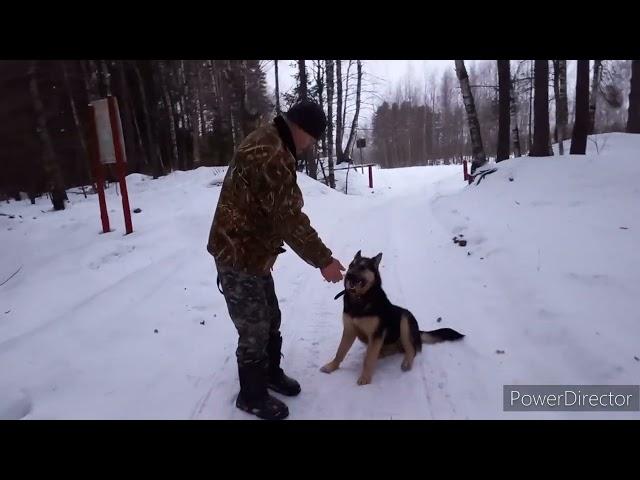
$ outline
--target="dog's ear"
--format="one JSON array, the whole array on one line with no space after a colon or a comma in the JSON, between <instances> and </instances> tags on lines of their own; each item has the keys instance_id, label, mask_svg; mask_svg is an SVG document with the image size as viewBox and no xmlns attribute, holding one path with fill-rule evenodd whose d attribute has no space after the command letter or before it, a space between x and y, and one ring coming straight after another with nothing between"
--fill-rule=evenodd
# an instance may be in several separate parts
<instances>
[{"instance_id":1,"label":"dog's ear","mask_svg":"<svg viewBox=\"0 0 640 480\"><path fill-rule=\"evenodd\" d=\"M381 252L373 258L373 261L376 269L378 269L379 266L382 258L382 252Z\"/></svg>"},{"instance_id":2,"label":"dog's ear","mask_svg":"<svg viewBox=\"0 0 640 480\"><path fill-rule=\"evenodd\" d=\"M354 258L356 260L360 260L362 258L361 255L361 250L359 250L356 254Z\"/></svg>"}]
</instances>

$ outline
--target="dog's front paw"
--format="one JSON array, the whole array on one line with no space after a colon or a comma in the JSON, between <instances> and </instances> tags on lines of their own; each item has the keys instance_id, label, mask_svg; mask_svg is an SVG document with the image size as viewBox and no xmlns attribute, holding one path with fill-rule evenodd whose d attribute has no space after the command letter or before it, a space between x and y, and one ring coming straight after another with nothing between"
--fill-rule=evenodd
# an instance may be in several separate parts
<instances>
[{"instance_id":1,"label":"dog's front paw","mask_svg":"<svg viewBox=\"0 0 640 480\"><path fill-rule=\"evenodd\" d=\"M413 361L408 359L404 359L401 365L401 366L402 371L406 371L404 372L411 370Z\"/></svg>"},{"instance_id":2,"label":"dog's front paw","mask_svg":"<svg viewBox=\"0 0 640 480\"><path fill-rule=\"evenodd\" d=\"M336 363L332 361L323 366L320 370L321 372L329 374L338 369L339 367Z\"/></svg>"},{"instance_id":3,"label":"dog's front paw","mask_svg":"<svg viewBox=\"0 0 640 480\"><path fill-rule=\"evenodd\" d=\"M372 378L370 374L363 373L359 378L357 382L358 385L366 385L371 383L371 380Z\"/></svg>"}]
</instances>

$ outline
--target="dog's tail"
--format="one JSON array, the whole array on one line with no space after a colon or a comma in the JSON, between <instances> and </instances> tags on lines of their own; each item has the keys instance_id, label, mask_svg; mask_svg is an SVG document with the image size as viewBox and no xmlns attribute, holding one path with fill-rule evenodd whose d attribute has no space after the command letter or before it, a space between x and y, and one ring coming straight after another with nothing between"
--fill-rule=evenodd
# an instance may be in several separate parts
<instances>
[{"instance_id":1,"label":"dog's tail","mask_svg":"<svg viewBox=\"0 0 640 480\"><path fill-rule=\"evenodd\" d=\"M462 339L465 335L461 334L458 332L450 328L441 328L436 330L426 331L420 331L420 338L423 344L433 344L442 342L447 341L454 341Z\"/></svg>"}]
</instances>

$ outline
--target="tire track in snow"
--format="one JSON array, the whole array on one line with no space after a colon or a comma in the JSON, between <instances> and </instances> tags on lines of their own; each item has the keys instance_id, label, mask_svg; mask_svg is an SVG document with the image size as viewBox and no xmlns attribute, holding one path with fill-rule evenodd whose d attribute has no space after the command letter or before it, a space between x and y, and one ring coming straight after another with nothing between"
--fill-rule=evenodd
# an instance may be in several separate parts
<instances>
[{"instance_id":1,"label":"tire track in snow","mask_svg":"<svg viewBox=\"0 0 640 480\"><path fill-rule=\"evenodd\" d=\"M116 296L114 291L121 290L127 291L127 287L131 284L138 284L137 277L142 274L154 278L151 272L158 271L157 281L143 291L142 299L149 298L171 277L183 266L179 262L171 268L167 268L185 249L173 253L156 262L130 273L90 296L79 302L65 313L58 315L35 328L0 343L0 354L14 347L24 341L40 333L56 327L62 322L66 321L73 322L84 317L81 313L86 310L86 316L95 316L95 309L92 304L105 296ZM136 298L127 302L126 305L141 304L141 298Z\"/></svg>"}]
</instances>

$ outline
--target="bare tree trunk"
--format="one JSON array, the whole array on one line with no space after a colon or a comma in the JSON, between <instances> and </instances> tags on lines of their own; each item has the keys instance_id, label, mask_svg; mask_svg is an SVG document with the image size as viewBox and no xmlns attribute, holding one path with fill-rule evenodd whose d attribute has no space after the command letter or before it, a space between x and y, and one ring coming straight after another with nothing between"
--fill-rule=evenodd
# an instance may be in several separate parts
<instances>
[{"instance_id":1,"label":"bare tree trunk","mask_svg":"<svg viewBox=\"0 0 640 480\"><path fill-rule=\"evenodd\" d=\"M202 94L203 90L202 83L202 64L199 64L198 69L198 78L197 76L198 84L198 106L200 126L200 134L204 140L206 131L206 125L204 115L204 103L202 99Z\"/></svg>"},{"instance_id":2,"label":"bare tree trunk","mask_svg":"<svg viewBox=\"0 0 640 480\"><path fill-rule=\"evenodd\" d=\"M554 137L556 142L560 145L559 134L559 120L558 122L559 114L559 79L559 75L558 60L553 60L553 80L554 92L555 112L555 116Z\"/></svg>"},{"instance_id":3,"label":"bare tree trunk","mask_svg":"<svg viewBox=\"0 0 640 480\"><path fill-rule=\"evenodd\" d=\"M134 126L135 114L130 97L128 85L126 78L125 67L125 61L118 61L113 65L116 70L118 81L120 85L118 102L123 121L125 150L127 160L126 171L139 171L139 156L136 151L135 136L139 132ZM138 141L141 148L143 146L138 135ZM140 155L142 155L143 150L140 148Z\"/></svg>"},{"instance_id":4,"label":"bare tree trunk","mask_svg":"<svg viewBox=\"0 0 640 480\"><path fill-rule=\"evenodd\" d=\"M149 105L144 84L144 80L142 76L137 62L133 61L132 63L138 82L143 109L146 133L147 137L148 149L147 153L154 170L154 179L164 174L165 168L161 156L157 153L156 148L157 146L154 140L152 129L152 121L149 109Z\"/></svg>"},{"instance_id":5,"label":"bare tree trunk","mask_svg":"<svg viewBox=\"0 0 640 480\"><path fill-rule=\"evenodd\" d=\"M199 164L201 161L200 144L200 129L199 124L202 117L200 99L201 95L200 93L201 85L199 73L201 67L199 62L195 65L190 62L189 75L188 80L191 86L190 90L190 103L191 113L190 117L193 143L192 148L193 153L188 162L189 168L193 168L195 164ZM195 67L197 71L192 70Z\"/></svg>"},{"instance_id":6,"label":"bare tree trunk","mask_svg":"<svg viewBox=\"0 0 640 480\"><path fill-rule=\"evenodd\" d=\"M100 94L98 91L98 84L96 76L95 67L93 60L87 60L86 63L80 59L80 67L82 70L82 74L84 78L84 85L87 91L87 96L89 99L89 103L100 98Z\"/></svg>"},{"instance_id":7,"label":"bare tree trunk","mask_svg":"<svg viewBox=\"0 0 640 480\"><path fill-rule=\"evenodd\" d=\"M242 139L253 130L249 120L249 113L250 107L248 97L247 72L248 73L247 60L242 60L240 64L241 80L241 84L242 88L241 93L240 112L240 116L242 124Z\"/></svg>"},{"instance_id":8,"label":"bare tree trunk","mask_svg":"<svg viewBox=\"0 0 640 480\"><path fill-rule=\"evenodd\" d=\"M343 95L342 86L342 71L341 60L336 60L336 78L337 94L336 117L336 137L335 141L336 145L336 153L337 163L342 163L344 156L342 148L343 129L342 116Z\"/></svg>"},{"instance_id":9,"label":"bare tree trunk","mask_svg":"<svg viewBox=\"0 0 640 480\"><path fill-rule=\"evenodd\" d=\"M213 107L214 109L214 117L219 116L222 109L222 103L224 99L222 90L219 84L218 75L216 75L216 71L215 64L213 60L209 60L209 71L215 103Z\"/></svg>"},{"instance_id":10,"label":"bare tree trunk","mask_svg":"<svg viewBox=\"0 0 640 480\"><path fill-rule=\"evenodd\" d=\"M112 95L112 93L110 77L111 76L108 68L107 63L104 59L100 61L100 66L102 74L103 81L104 83L105 93L107 96Z\"/></svg>"},{"instance_id":11,"label":"bare tree trunk","mask_svg":"<svg viewBox=\"0 0 640 480\"><path fill-rule=\"evenodd\" d=\"M278 64L278 60L274 60L275 70L275 85L276 107L276 112L279 116L281 114L280 99L279 81Z\"/></svg>"},{"instance_id":12,"label":"bare tree trunk","mask_svg":"<svg viewBox=\"0 0 640 480\"><path fill-rule=\"evenodd\" d=\"M40 90L38 84L38 61L35 60L30 62L29 75L29 84L31 96L36 116L37 128L41 143L43 165L48 186L54 210L65 210L65 200L67 199L60 167L57 160L47 122L47 117Z\"/></svg>"},{"instance_id":13,"label":"bare tree trunk","mask_svg":"<svg viewBox=\"0 0 640 480\"><path fill-rule=\"evenodd\" d=\"M431 160L435 159L440 151L439 143L438 126L439 113L436 113L435 105L436 103L436 89L435 84L432 88L432 93L431 97L432 103L432 138L431 140L433 153L431 156Z\"/></svg>"},{"instance_id":14,"label":"bare tree trunk","mask_svg":"<svg viewBox=\"0 0 640 480\"><path fill-rule=\"evenodd\" d=\"M473 154L473 159L471 169L471 175L478 168L485 164L487 160L483 147L480 130L480 126L470 85L468 75L463 60L455 60L456 72L460 85L461 89L471 137Z\"/></svg>"},{"instance_id":15,"label":"bare tree trunk","mask_svg":"<svg viewBox=\"0 0 640 480\"><path fill-rule=\"evenodd\" d=\"M584 155L586 153L587 135L589 123L588 113L589 107L589 60L578 60L577 69L576 89L575 112L575 118L570 151L570 154L580 154Z\"/></svg>"},{"instance_id":16,"label":"bare tree trunk","mask_svg":"<svg viewBox=\"0 0 640 480\"><path fill-rule=\"evenodd\" d=\"M172 171L174 170L179 158L178 153L176 132L174 118L174 110L167 86L166 79L166 70L163 61L158 61L160 77L160 85L162 90L165 106L167 110L168 121L170 133L171 149L173 157L170 162Z\"/></svg>"},{"instance_id":17,"label":"bare tree trunk","mask_svg":"<svg viewBox=\"0 0 640 480\"><path fill-rule=\"evenodd\" d=\"M199 137L198 118L198 113L197 110L193 116L192 123L193 159L193 163L200 164L201 160L200 147ZM193 167L193 165L190 166Z\"/></svg>"},{"instance_id":18,"label":"bare tree trunk","mask_svg":"<svg viewBox=\"0 0 640 480\"><path fill-rule=\"evenodd\" d=\"M595 133L595 123L596 107L597 99L601 77L602 60L594 60L593 76L592 81L589 108L589 126L588 130L589 134Z\"/></svg>"},{"instance_id":19,"label":"bare tree trunk","mask_svg":"<svg viewBox=\"0 0 640 480\"><path fill-rule=\"evenodd\" d=\"M185 60L180 60L177 70L180 87L179 90L178 101L180 105L180 114L183 131L191 132L191 142L188 142L186 136L181 137L184 138L182 152L181 167L185 170L189 170L193 168L194 160L198 146L197 111L193 100L196 96L193 93L191 78L186 69L190 66L189 62L185 67Z\"/></svg>"},{"instance_id":20,"label":"bare tree trunk","mask_svg":"<svg viewBox=\"0 0 640 480\"><path fill-rule=\"evenodd\" d=\"M640 133L640 60L632 60L632 74L630 83L629 106L628 108L627 133Z\"/></svg>"},{"instance_id":21,"label":"bare tree trunk","mask_svg":"<svg viewBox=\"0 0 640 480\"><path fill-rule=\"evenodd\" d=\"M298 60L298 71L299 75L298 78L299 82L298 89L299 96L298 100L303 100L308 99L307 78L307 73L305 60ZM314 179L317 179L317 163L312 151L306 151L303 156L304 163L307 175Z\"/></svg>"},{"instance_id":22,"label":"bare tree trunk","mask_svg":"<svg viewBox=\"0 0 640 480\"><path fill-rule=\"evenodd\" d=\"M424 87L423 102L424 106L423 110L422 127L422 156L421 161L423 165L426 165L426 159L428 158L427 143L427 137L428 133L427 126L427 82L425 77Z\"/></svg>"},{"instance_id":23,"label":"bare tree trunk","mask_svg":"<svg viewBox=\"0 0 640 480\"><path fill-rule=\"evenodd\" d=\"M352 60L349 60L346 75L345 85L343 99L342 121L343 131L344 136L344 129L346 125L346 113L348 105L349 90L350 72L353 62ZM345 150L345 155L347 152Z\"/></svg>"},{"instance_id":24,"label":"bare tree trunk","mask_svg":"<svg viewBox=\"0 0 640 480\"><path fill-rule=\"evenodd\" d=\"M329 186L335 189L334 161L333 160L333 98L334 88L334 60L325 60L326 64L327 97L327 106L328 110L327 121L327 133L328 155L329 182Z\"/></svg>"},{"instance_id":25,"label":"bare tree trunk","mask_svg":"<svg viewBox=\"0 0 640 480\"><path fill-rule=\"evenodd\" d=\"M316 86L318 94L319 106L324 112L324 89L325 83L322 64L322 60L314 61L317 69L315 73L316 73ZM327 156L326 130L321 139L321 146L322 156L325 157Z\"/></svg>"},{"instance_id":26,"label":"bare tree trunk","mask_svg":"<svg viewBox=\"0 0 640 480\"><path fill-rule=\"evenodd\" d=\"M554 60L554 67L555 72L554 77L554 82L556 110L556 139L558 143L559 153L560 155L564 155L564 142L566 135L566 130L568 119L567 85L566 78L566 60Z\"/></svg>"},{"instance_id":27,"label":"bare tree trunk","mask_svg":"<svg viewBox=\"0 0 640 480\"><path fill-rule=\"evenodd\" d=\"M83 161L81 162L80 169L85 176L85 182L91 182L91 176L89 156L84 133L77 109L69 79L66 61L63 60L59 62L62 68L65 87L69 99L72 115L82 154Z\"/></svg>"},{"instance_id":28,"label":"bare tree trunk","mask_svg":"<svg viewBox=\"0 0 640 480\"><path fill-rule=\"evenodd\" d=\"M357 60L357 75L356 98L356 109L352 123L351 129L347 143L346 150L346 154L351 158L351 153L357 130L359 113L360 109L361 93L362 69L361 60Z\"/></svg>"},{"instance_id":29,"label":"bare tree trunk","mask_svg":"<svg viewBox=\"0 0 640 480\"><path fill-rule=\"evenodd\" d=\"M89 71L84 73L87 73L85 80L90 101L96 100L101 97L99 88L98 83L98 71L94 61L89 59L87 62Z\"/></svg>"},{"instance_id":30,"label":"bare tree trunk","mask_svg":"<svg viewBox=\"0 0 640 480\"><path fill-rule=\"evenodd\" d=\"M120 81L122 85L123 96L123 100L129 107L131 122L133 126L134 134L137 140L138 150L139 153L142 157L145 164L149 163L143 144L141 131L137 119L134 103L132 102L128 83L126 77L125 71L126 65L126 61L120 61ZM136 159L136 169L140 162Z\"/></svg>"},{"instance_id":31,"label":"bare tree trunk","mask_svg":"<svg viewBox=\"0 0 640 480\"><path fill-rule=\"evenodd\" d=\"M244 97L244 93L240 84L243 80L239 78L238 68L236 64L232 64L230 60L226 60L223 72L224 77L231 95L225 95L229 109L229 115L234 149L238 148L244 135L242 128L242 119L240 114L242 109L237 106L242 103Z\"/></svg>"},{"instance_id":32,"label":"bare tree trunk","mask_svg":"<svg viewBox=\"0 0 640 480\"><path fill-rule=\"evenodd\" d=\"M405 166L410 166L412 161L411 148L411 136L409 131L407 128L407 154L405 158Z\"/></svg>"},{"instance_id":33,"label":"bare tree trunk","mask_svg":"<svg viewBox=\"0 0 640 480\"><path fill-rule=\"evenodd\" d=\"M552 156L553 154L550 145L549 114L549 100L548 96L549 80L549 64L548 60L535 60L534 79L535 94L534 103L534 132L533 145L528 155L533 157Z\"/></svg>"},{"instance_id":34,"label":"bare tree trunk","mask_svg":"<svg viewBox=\"0 0 640 480\"><path fill-rule=\"evenodd\" d=\"M518 122L517 107L517 99L514 86L515 82L513 78L510 84L510 108L511 134L514 152L515 157L521 157L521 150L519 132Z\"/></svg>"},{"instance_id":35,"label":"bare tree trunk","mask_svg":"<svg viewBox=\"0 0 640 480\"><path fill-rule=\"evenodd\" d=\"M307 83L307 74L305 60L298 60L299 82L299 100L303 100L308 98Z\"/></svg>"},{"instance_id":36,"label":"bare tree trunk","mask_svg":"<svg viewBox=\"0 0 640 480\"><path fill-rule=\"evenodd\" d=\"M510 155L510 103L510 60L498 60L499 106L499 115L498 138L496 163L508 159Z\"/></svg>"},{"instance_id":37,"label":"bare tree trunk","mask_svg":"<svg viewBox=\"0 0 640 480\"><path fill-rule=\"evenodd\" d=\"M533 82L534 81L530 80L529 99L529 107L528 130L528 150L531 150L532 146L532 125L533 103ZM533 78L533 61L530 61L529 78Z\"/></svg>"}]
</instances>

